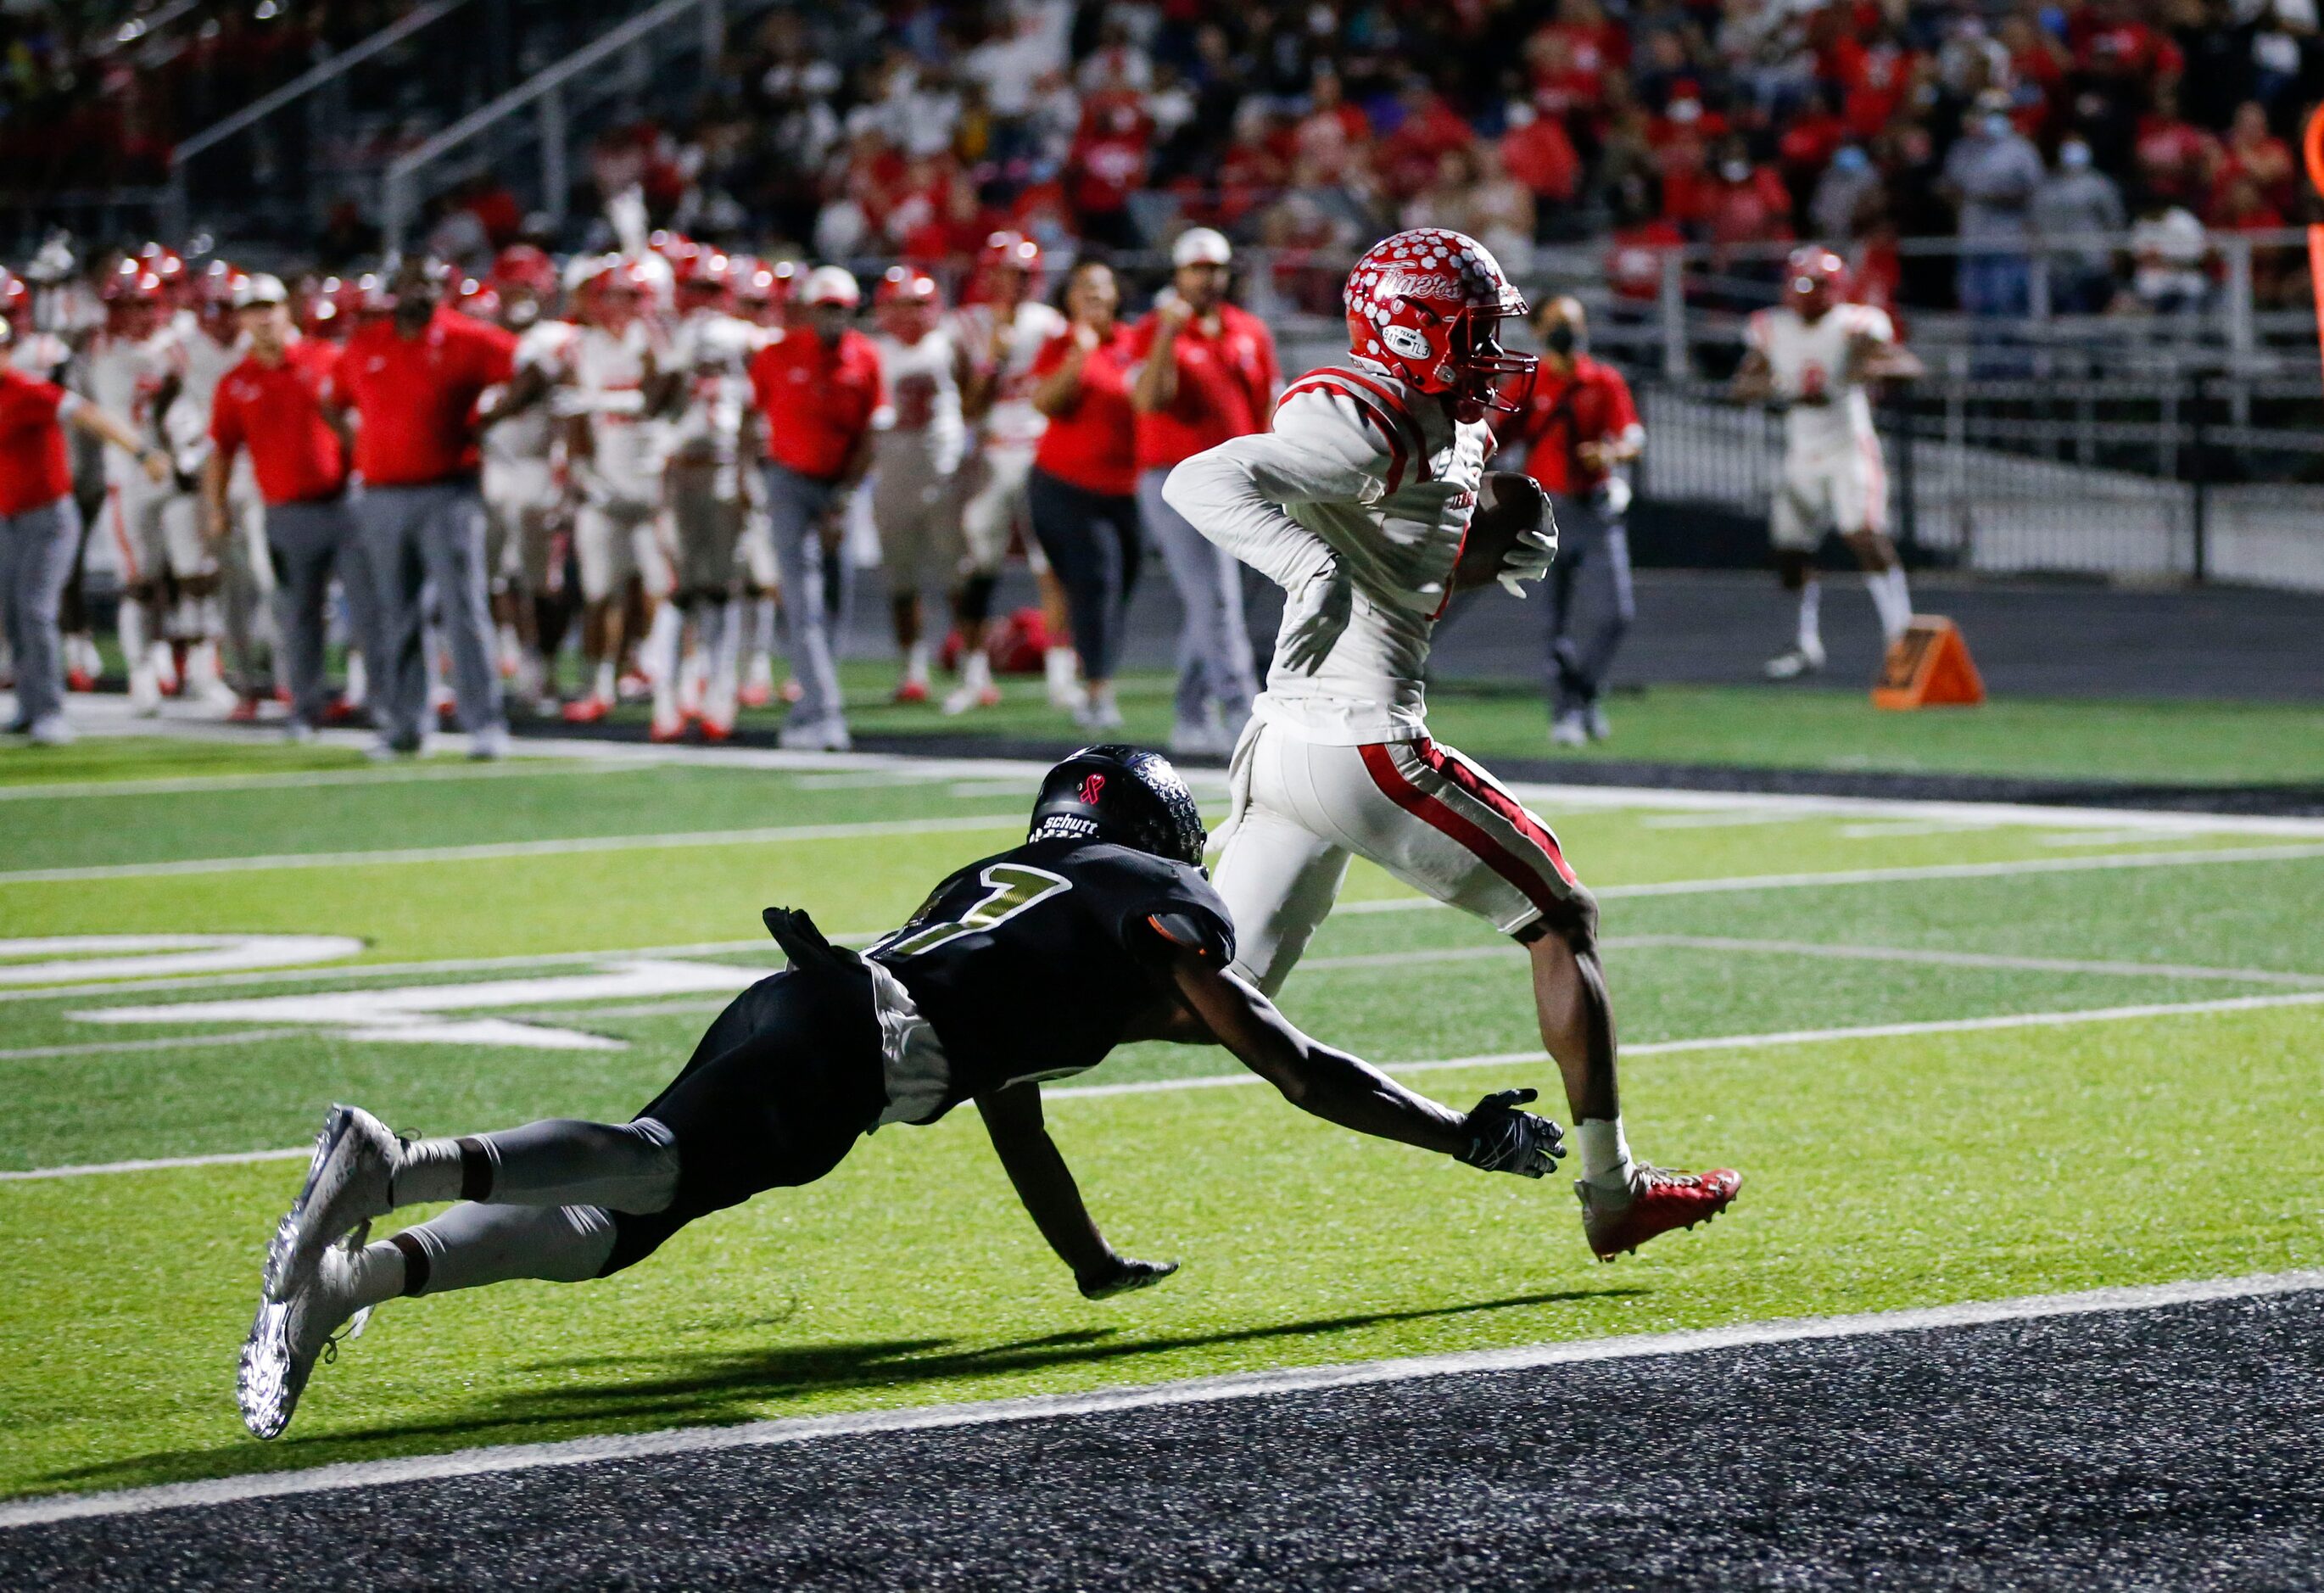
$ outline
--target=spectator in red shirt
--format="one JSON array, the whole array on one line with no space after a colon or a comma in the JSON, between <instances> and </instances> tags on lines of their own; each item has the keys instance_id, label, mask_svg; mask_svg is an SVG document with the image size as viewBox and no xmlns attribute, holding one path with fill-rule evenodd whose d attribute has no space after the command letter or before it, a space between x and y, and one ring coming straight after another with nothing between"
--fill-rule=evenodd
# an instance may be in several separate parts
<instances>
[{"instance_id":1,"label":"spectator in red shirt","mask_svg":"<svg viewBox=\"0 0 2324 1593\"><path fill-rule=\"evenodd\" d=\"M1538 114L1528 106L1512 108L1509 127L1499 142L1499 153L1505 171L1535 196L1536 224L1549 216L1554 208L1571 204L1578 192L1582 176L1582 161L1562 120L1556 116Z\"/></svg>"},{"instance_id":2,"label":"spectator in red shirt","mask_svg":"<svg viewBox=\"0 0 2324 1593\"><path fill-rule=\"evenodd\" d=\"M2272 134L2264 107L2256 100L2242 102L2236 110L2218 174L2217 188L2223 194L2236 179L2246 180L2255 185L2264 204L2276 210L2289 212L2295 198L2293 158L2285 142Z\"/></svg>"},{"instance_id":3,"label":"spectator in red shirt","mask_svg":"<svg viewBox=\"0 0 2324 1593\"><path fill-rule=\"evenodd\" d=\"M1135 92L1120 89L1093 96L1085 106L1081 125L1067 159L1068 190L1083 237L1119 249L1134 246L1138 241L1128 210L1130 196L1143 186L1150 160L1152 127Z\"/></svg>"},{"instance_id":4,"label":"spectator in red shirt","mask_svg":"<svg viewBox=\"0 0 2324 1593\"><path fill-rule=\"evenodd\" d=\"M350 337L327 388L333 410L352 409L358 421L354 460L364 487L355 511L373 579L375 605L369 704L379 740L374 756L416 755L429 718L421 592L432 583L452 658L460 724L471 735L470 756L488 760L506 754L507 734L486 591L484 508L478 486L478 399L489 386L510 384L500 414L540 398L539 373L514 381L514 336L440 304L443 267L432 258L411 255L397 265L389 281L390 314L359 326Z\"/></svg>"},{"instance_id":5,"label":"spectator in red shirt","mask_svg":"<svg viewBox=\"0 0 2324 1593\"><path fill-rule=\"evenodd\" d=\"M1563 296L1545 302L1535 319L1545 349L1524 408L1501 428L1504 443L1523 447L1523 469L1552 497L1560 545L1550 584L1549 654L1554 686L1552 743L1575 747L1609 733L1602 694L1612 658L1633 618L1631 572L1623 520L1629 489L1617 471L1639 455L1646 437L1628 384L1618 371L1588 355L1586 316L1578 299Z\"/></svg>"},{"instance_id":6,"label":"spectator in red shirt","mask_svg":"<svg viewBox=\"0 0 2324 1593\"><path fill-rule=\"evenodd\" d=\"M1401 93L1403 118L1379 147L1378 162L1380 178L1391 197L1398 200L1410 198L1430 180L1445 152L1467 149L1476 139L1475 132L1425 78L1415 78Z\"/></svg>"},{"instance_id":7,"label":"spectator in red shirt","mask_svg":"<svg viewBox=\"0 0 2324 1593\"><path fill-rule=\"evenodd\" d=\"M249 355L222 379L213 400L210 432L214 447L203 471L207 532L215 543L228 535L227 491L235 456L247 445L266 511L263 524L276 580L274 600L291 709L287 736L293 741L312 741L327 712L324 608L335 572L346 589L356 647L366 648L374 614L373 584L346 491L348 441L325 400L342 352L324 339L303 337L293 324L283 283L262 273L240 283L234 300Z\"/></svg>"},{"instance_id":8,"label":"spectator in red shirt","mask_svg":"<svg viewBox=\"0 0 2324 1593\"><path fill-rule=\"evenodd\" d=\"M1117 318L1120 291L1111 270L1099 261L1084 260L1068 278L1064 299L1070 326L1042 348L1032 367L1032 403L1047 419L1028 479L1028 508L1035 535L1066 592L1074 639L1087 684L1087 695L1075 717L1082 727L1093 732L1119 730L1122 723L1113 688L1124 615L1138 576L1142 548L1137 501L1136 419L1130 399L1131 334Z\"/></svg>"},{"instance_id":9,"label":"spectator in red shirt","mask_svg":"<svg viewBox=\"0 0 2324 1593\"><path fill-rule=\"evenodd\" d=\"M161 450L144 445L127 425L70 392L23 372L10 356L14 334L7 318L0 316L0 616L15 666L15 714L7 729L44 745L61 745L74 739L64 717L64 667L59 619L60 604L83 536L62 426L72 424L138 456L148 477L158 485L169 478L170 460Z\"/></svg>"},{"instance_id":10,"label":"spectator in red shirt","mask_svg":"<svg viewBox=\"0 0 2324 1593\"><path fill-rule=\"evenodd\" d=\"M779 566L786 644L793 676L802 690L779 734L785 747L843 751L851 744L831 643L830 595L844 613L848 573L842 542L847 509L872 461L872 419L885 399L878 356L871 339L849 325L862 299L855 279L840 267L826 265L809 272L800 297L803 318L760 351L749 369L758 408L766 419L768 508Z\"/></svg>"},{"instance_id":11,"label":"spectator in red shirt","mask_svg":"<svg viewBox=\"0 0 2324 1593\"><path fill-rule=\"evenodd\" d=\"M2152 113L2141 119L2135 149L2142 186L2148 196L2199 212L2209 207L2214 174L2222 154L2218 140L2192 124L2180 114L2176 89L2166 82L2154 87Z\"/></svg>"},{"instance_id":12,"label":"spectator in red shirt","mask_svg":"<svg viewBox=\"0 0 2324 1593\"><path fill-rule=\"evenodd\" d=\"M1174 284L1134 330L1133 356L1143 362L1135 382L1137 493L1147 531L1160 547L1184 612L1172 750L1218 754L1232 750L1257 692L1255 663L1244 617L1240 566L1231 555L1207 539L1165 502L1162 484L1176 464L1230 438L1259 431L1268 424L1279 378L1271 333L1256 317L1226 301L1231 251L1225 237L1205 227L1182 233L1173 246Z\"/></svg>"}]
</instances>

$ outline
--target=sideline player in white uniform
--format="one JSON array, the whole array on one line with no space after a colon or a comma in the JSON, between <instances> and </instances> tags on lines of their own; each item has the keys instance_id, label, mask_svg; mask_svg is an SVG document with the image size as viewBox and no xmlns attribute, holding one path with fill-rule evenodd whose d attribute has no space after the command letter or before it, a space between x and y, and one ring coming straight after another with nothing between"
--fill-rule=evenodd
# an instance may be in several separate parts
<instances>
[{"instance_id":1,"label":"sideline player in white uniform","mask_svg":"<svg viewBox=\"0 0 2324 1593\"><path fill-rule=\"evenodd\" d=\"M762 480L753 469L747 475L748 507L738 557L742 574L745 602L739 704L744 708L764 707L776 699L772 670L779 573ZM730 290L737 316L753 329L756 348L785 336L798 272L796 262L735 256L729 268ZM785 682L785 700L795 699L798 688L795 682Z\"/></svg>"},{"instance_id":2,"label":"sideline player in white uniform","mask_svg":"<svg viewBox=\"0 0 2324 1593\"><path fill-rule=\"evenodd\" d=\"M1526 307L1485 248L1458 232L1424 227L1376 244L1352 272L1344 293L1352 349L1347 366L1313 371L1286 388L1268 431L1233 439L1182 462L1166 483L1169 503L1208 538L1284 587L1286 605L1269 678L1232 756L1231 815L1221 832L1215 881L1237 925L1239 966L1266 992L1277 990L1333 903L1351 855L1362 855L1430 897L1480 916L1527 946L1542 1036L1563 1077L1584 1163L1578 1191L1588 1242L1601 1259L1716 1214L1735 1197L1737 1173L1676 1174L1632 1162L1618 1115L1613 1015L1596 948L1597 909L1546 826L1476 764L1430 740L1425 719L1425 667L1434 623L1451 595L1492 439L1485 417L1504 378L1529 374L1534 361L1501 349L1498 324ZM1508 550L1496 575L1508 586L1545 576L1556 540L1545 519Z\"/></svg>"},{"instance_id":3,"label":"sideline player in white uniform","mask_svg":"<svg viewBox=\"0 0 2324 1593\"><path fill-rule=\"evenodd\" d=\"M499 299L499 325L517 336L516 369L535 372L549 401L509 410L510 392L497 387L480 396L480 406L497 417L481 436L481 487L486 512L488 578L505 655L510 631L514 637L516 695L536 708L555 695L554 657L563 629L562 560L556 557L556 531L567 517L567 484L559 469L553 394L571 382L579 328L551 314L558 289L555 266L545 252L521 244L503 250L494 262L489 285Z\"/></svg>"},{"instance_id":4,"label":"sideline player in white uniform","mask_svg":"<svg viewBox=\"0 0 2324 1593\"><path fill-rule=\"evenodd\" d=\"M204 639L189 656L188 674L198 689L213 701L232 704L231 717L246 722L257 718L258 702L276 686L272 658L265 675L257 668L262 640L272 645L272 566L265 539L264 509L250 454L240 455L227 481L225 525L214 528L200 510L206 548L217 566L215 594L198 607L198 628ZM179 384L161 419L180 478L198 483L211 452L210 424L217 387L247 353L233 300L248 275L224 260L213 260L191 281L191 308L177 318L182 356ZM230 685L222 679L217 649L221 637L230 651L235 679Z\"/></svg>"},{"instance_id":5,"label":"sideline player in white uniform","mask_svg":"<svg viewBox=\"0 0 2324 1593\"><path fill-rule=\"evenodd\" d=\"M650 408L669 418L665 483L675 550L674 606L694 630L703 677L696 706L687 705L676 671L657 680L652 739L677 740L690 714L709 742L731 738L737 709L744 538L756 473L746 466L758 418L747 365L761 342L758 328L730 312L732 262L715 251L696 249L676 261L679 316Z\"/></svg>"},{"instance_id":6,"label":"sideline player in white uniform","mask_svg":"<svg viewBox=\"0 0 2324 1593\"><path fill-rule=\"evenodd\" d=\"M122 590L117 629L128 673L133 713L150 717L159 713L162 694L177 687L177 668L163 627L167 580L174 575L182 586L214 572L190 502L170 478L157 483L129 456L112 451L106 456L106 489L101 522L118 562ZM161 446L158 405L178 382L182 352L170 321L162 280L132 257L103 286L106 321L84 355L91 398L98 408L127 420L143 442ZM184 513L171 513L173 502L182 502Z\"/></svg>"},{"instance_id":7,"label":"sideline player in white uniform","mask_svg":"<svg viewBox=\"0 0 2324 1593\"><path fill-rule=\"evenodd\" d=\"M1047 420L1032 403L1032 365L1043 348L1067 328L1065 315L1036 296L1043 254L1038 243L1006 230L991 235L980 256L977 299L959 308L955 317L971 370L964 401L974 429L961 513L967 564L961 604L964 648L962 685L945 702L947 714L999 703L984 647L993 591L1011 542L1021 535L1028 562L1039 582L1052 635L1044 661L1052 705L1072 708L1081 705L1062 585L1052 575L1031 532L1027 479Z\"/></svg>"},{"instance_id":8,"label":"sideline player in white uniform","mask_svg":"<svg viewBox=\"0 0 2324 1593\"><path fill-rule=\"evenodd\" d=\"M572 420L565 437L579 499L575 516L576 549L585 608L583 646L593 670L588 692L565 708L564 718L576 723L604 720L615 703L622 637L625 582L640 578L650 603L666 596L671 584L655 529L662 494L659 428L644 413L644 389L663 351L646 311L654 279L641 261L612 258L584 262L572 285L581 329L575 345L573 384L559 409Z\"/></svg>"},{"instance_id":9,"label":"sideline player in white uniform","mask_svg":"<svg viewBox=\"0 0 2324 1593\"><path fill-rule=\"evenodd\" d=\"M870 507L881 548L896 639L904 658L904 675L893 695L899 704L927 700L932 646L925 635L923 594L944 594L957 602L963 565L959 474L968 441L961 392L967 362L954 327L945 321L942 290L933 278L911 266L890 267L874 291L876 330L872 340L879 356L888 401L872 419L875 434Z\"/></svg>"},{"instance_id":10,"label":"sideline player in white uniform","mask_svg":"<svg viewBox=\"0 0 2324 1593\"><path fill-rule=\"evenodd\" d=\"M1902 638L1912 619L1906 576L1887 531L1887 480L1867 387L1875 381L1909 379L1922 373L1921 362L1897 344L1891 318L1877 307L1845 302L1846 268L1839 255L1818 245L1794 251L1787 262L1784 304L1753 313L1747 325L1747 352L1731 390L1738 402L1775 402L1785 410L1785 455L1771 511L1771 536L1780 580L1800 597L1794 647L1767 662L1765 672L1773 679L1790 679L1821 669L1826 659L1820 631L1820 586L1812 557L1827 529L1836 529L1858 559L1888 645Z\"/></svg>"}]
</instances>

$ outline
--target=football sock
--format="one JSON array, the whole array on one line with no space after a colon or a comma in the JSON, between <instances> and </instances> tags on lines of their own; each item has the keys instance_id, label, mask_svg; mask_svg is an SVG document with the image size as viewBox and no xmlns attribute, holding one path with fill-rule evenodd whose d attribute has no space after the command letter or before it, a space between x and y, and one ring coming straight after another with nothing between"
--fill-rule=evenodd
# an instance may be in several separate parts
<instances>
[{"instance_id":1,"label":"football sock","mask_svg":"<svg viewBox=\"0 0 2324 1593\"><path fill-rule=\"evenodd\" d=\"M1074 684L1077 672L1077 656L1072 646L1052 645L1045 650L1045 668L1047 685L1052 691L1069 690Z\"/></svg>"},{"instance_id":2,"label":"football sock","mask_svg":"<svg viewBox=\"0 0 2324 1593\"><path fill-rule=\"evenodd\" d=\"M1863 578L1878 613L1886 639L1891 644L1904 635L1910 624L1911 604L1904 568L1899 565L1879 571L1867 571Z\"/></svg>"},{"instance_id":3,"label":"football sock","mask_svg":"<svg viewBox=\"0 0 2324 1593\"><path fill-rule=\"evenodd\" d=\"M133 672L148 667L147 657L152 639L147 606L140 599L124 598L119 603L117 624L119 640L124 658Z\"/></svg>"},{"instance_id":4,"label":"football sock","mask_svg":"<svg viewBox=\"0 0 2324 1593\"><path fill-rule=\"evenodd\" d=\"M964 656L962 668L962 682L964 686L973 691L981 691L993 684L989 657L982 649L967 650Z\"/></svg>"},{"instance_id":5,"label":"football sock","mask_svg":"<svg viewBox=\"0 0 2324 1593\"><path fill-rule=\"evenodd\" d=\"M911 644L908 649L905 665L905 675L907 681L923 686L928 683L931 666L931 646L925 639Z\"/></svg>"},{"instance_id":6,"label":"football sock","mask_svg":"<svg viewBox=\"0 0 2324 1593\"><path fill-rule=\"evenodd\" d=\"M401 1295L436 1294L518 1279L577 1282L598 1276L612 1254L617 1232L611 1213L597 1206L511 1207L463 1203L431 1220L366 1248L358 1261L358 1286L370 1294L395 1277ZM384 1248L395 1252L394 1262L375 1254Z\"/></svg>"},{"instance_id":7,"label":"football sock","mask_svg":"<svg viewBox=\"0 0 2324 1593\"><path fill-rule=\"evenodd\" d=\"M1812 654L1821 651L1820 620L1821 583L1811 578L1800 591L1796 641L1797 647L1802 652Z\"/></svg>"},{"instance_id":8,"label":"football sock","mask_svg":"<svg viewBox=\"0 0 2324 1593\"><path fill-rule=\"evenodd\" d=\"M1582 1180L1596 1187L1609 1191L1628 1189L1631 1182L1633 1161L1618 1116L1612 1119L1582 1119L1574 1125L1574 1141L1582 1159Z\"/></svg>"},{"instance_id":9,"label":"football sock","mask_svg":"<svg viewBox=\"0 0 2324 1593\"><path fill-rule=\"evenodd\" d=\"M615 665L611 659L599 660L595 668L594 677L593 695L599 701L611 704L615 701L617 695L617 679Z\"/></svg>"},{"instance_id":10,"label":"football sock","mask_svg":"<svg viewBox=\"0 0 2324 1593\"><path fill-rule=\"evenodd\" d=\"M364 655L360 651L349 650L346 660L346 687L343 699L351 707L362 706L366 697L367 677Z\"/></svg>"}]
</instances>

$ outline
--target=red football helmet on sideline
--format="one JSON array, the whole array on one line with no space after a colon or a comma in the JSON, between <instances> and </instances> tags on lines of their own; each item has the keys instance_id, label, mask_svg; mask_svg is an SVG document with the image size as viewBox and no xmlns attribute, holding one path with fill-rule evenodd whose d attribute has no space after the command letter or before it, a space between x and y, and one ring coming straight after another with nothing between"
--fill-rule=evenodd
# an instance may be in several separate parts
<instances>
[{"instance_id":1,"label":"red football helmet on sideline","mask_svg":"<svg viewBox=\"0 0 2324 1593\"><path fill-rule=\"evenodd\" d=\"M747 318L761 326L782 326L798 285L798 266L790 261L768 262L753 259L738 259L729 267L732 290L740 310Z\"/></svg>"},{"instance_id":2,"label":"red football helmet on sideline","mask_svg":"<svg viewBox=\"0 0 2324 1593\"><path fill-rule=\"evenodd\" d=\"M99 295L105 309L107 332L137 340L150 335L155 327L163 306L164 290L161 278L143 269L135 258L124 259L101 287Z\"/></svg>"},{"instance_id":3,"label":"red football helmet on sideline","mask_svg":"<svg viewBox=\"0 0 2324 1593\"><path fill-rule=\"evenodd\" d=\"M235 291L247 278L247 273L223 259L213 259L193 276L189 291L189 301L204 326L223 340L230 342L236 334L233 327Z\"/></svg>"},{"instance_id":4,"label":"red football helmet on sideline","mask_svg":"<svg viewBox=\"0 0 2324 1593\"><path fill-rule=\"evenodd\" d=\"M155 278L160 285L160 296L162 301L174 307L180 298L185 285L187 271L184 260L178 252L156 241L147 243L140 247L134 257L138 268Z\"/></svg>"},{"instance_id":5,"label":"red football helmet on sideline","mask_svg":"<svg viewBox=\"0 0 2324 1593\"><path fill-rule=\"evenodd\" d=\"M478 320L497 323L502 307L499 294L490 282L460 272L448 295L452 308L458 312Z\"/></svg>"},{"instance_id":6,"label":"red football helmet on sideline","mask_svg":"<svg viewBox=\"0 0 2324 1593\"><path fill-rule=\"evenodd\" d=\"M1473 239L1450 229L1417 228L1398 233L1377 244L1359 260L1343 291L1352 354L1384 366L1425 393L1450 396L1458 419L1474 423L1491 410L1510 410L1523 401L1524 387L1503 391L1513 376L1530 381L1538 363L1534 355L1508 353L1499 341L1499 321L1526 315L1527 304L1488 250Z\"/></svg>"},{"instance_id":7,"label":"red football helmet on sideline","mask_svg":"<svg viewBox=\"0 0 2324 1593\"><path fill-rule=\"evenodd\" d=\"M709 308L723 308L731 296L732 260L722 252L712 247L689 244L685 250L670 257L677 307L683 311Z\"/></svg>"},{"instance_id":8,"label":"red football helmet on sideline","mask_svg":"<svg viewBox=\"0 0 2324 1593\"><path fill-rule=\"evenodd\" d=\"M519 244L504 248L494 259L489 280L495 290L504 294L512 287L526 290L543 300L554 298L558 290L558 273L553 262L547 253L536 246Z\"/></svg>"},{"instance_id":9,"label":"red football helmet on sideline","mask_svg":"<svg viewBox=\"0 0 2324 1593\"><path fill-rule=\"evenodd\" d=\"M0 265L0 316L26 333L31 330L30 312L32 292L25 280Z\"/></svg>"},{"instance_id":10,"label":"red football helmet on sideline","mask_svg":"<svg viewBox=\"0 0 2324 1593\"><path fill-rule=\"evenodd\" d=\"M1846 263L1839 254L1817 244L1794 250L1785 262L1784 302L1804 319L1814 322L1847 296L1848 274Z\"/></svg>"},{"instance_id":11,"label":"red football helmet on sideline","mask_svg":"<svg viewBox=\"0 0 2324 1593\"><path fill-rule=\"evenodd\" d=\"M1016 299L1028 298L1036 291L1045 259L1039 243L1014 230L1001 230L990 235L979 253L974 277L975 299L989 299L998 297L993 287L1008 272L1018 272Z\"/></svg>"}]
</instances>

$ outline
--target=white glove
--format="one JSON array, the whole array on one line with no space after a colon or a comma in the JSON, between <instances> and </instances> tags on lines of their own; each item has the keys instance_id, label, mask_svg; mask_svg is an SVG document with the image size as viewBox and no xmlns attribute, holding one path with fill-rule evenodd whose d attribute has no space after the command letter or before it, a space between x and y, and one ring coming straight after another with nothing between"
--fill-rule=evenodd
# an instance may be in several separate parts
<instances>
[{"instance_id":1,"label":"white glove","mask_svg":"<svg viewBox=\"0 0 2324 1593\"><path fill-rule=\"evenodd\" d=\"M1294 592L1287 593L1278 655L1287 668L1298 673L1312 675L1323 662L1344 631L1351 616L1352 585L1345 570L1335 557L1323 570L1308 578Z\"/></svg>"},{"instance_id":2,"label":"white glove","mask_svg":"<svg viewBox=\"0 0 2324 1593\"><path fill-rule=\"evenodd\" d=\"M1542 524L1521 534L1506 557L1497 578L1506 591L1521 600L1526 595L1522 583L1545 578L1558 548L1558 534L1552 508L1544 502Z\"/></svg>"}]
</instances>

